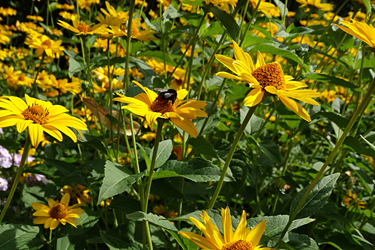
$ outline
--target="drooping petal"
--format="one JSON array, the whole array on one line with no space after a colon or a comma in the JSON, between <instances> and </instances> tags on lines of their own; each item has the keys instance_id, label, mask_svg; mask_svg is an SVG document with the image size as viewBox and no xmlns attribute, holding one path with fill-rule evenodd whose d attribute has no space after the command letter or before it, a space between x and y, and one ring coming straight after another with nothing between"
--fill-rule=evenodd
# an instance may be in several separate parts
<instances>
[{"instance_id":1,"label":"drooping petal","mask_svg":"<svg viewBox=\"0 0 375 250\"><path fill-rule=\"evenodd\" d=\"M257 88L250 91L250 92L245 98L243 102L244 105L247 106L252 107L257 105L258 104L259 104L263 97L265 92L262 88Z\"/></svg>"},{"instance_id":2,"label":"drooping petal","mask_svg":"<svg viewBox=\"0 0 375 250\"><path fill-rule=\"evenodd\" d=\"M18 133L21 133L32 123L34 122L31 120L19 120L16 124L17 129Z\"/></svg>"},{"instance_id":3,"label":"drooping petal","mask_svg":"<svg viewBox=\"0 0 375 250\"><path fill-rule=\"evenodd\" d=\"M173 118L171 117L170 119L176 126L180 128L186 132L191 136L195 138L198 136L198 132L193 122L187 119L181 120L177 118Z\"/></svg>"},{"instance_id":4,"label":"drooping petal","mask_svg":"<svg viewBox=\"0 0 375 250\"><path fill-rule=\"evenodd\" d=\"M28 129L29 127L29 135L32 145L36 148L43 139L43 128L41 125L37 124L29 124Z\"/></svg>"},{"instance_id":5,"label":"drooping petal","mask_svg":"<svg viewBox=\"0 0 375 250\"><path fill-rule=\"evenodd\" d=\"M57 228L57 227L60 223L60 221L56 219L53 219L50 224L50 230L53 230Z\"/></svg>"},{"instance_id":6,"label":"drooping petal","mask_svg":"<svg viewBox=\"0 0 375 250\"><path fill-rule=\"evenodd\" d=\"M284 104L286 106L289 108L298 115L305 120L309 122L311 121L311 119L309 115L305 109L299 104L293 100L287 97L283 96L280 95L279 97L280 99Z\"/></svg>"}]
</instances>

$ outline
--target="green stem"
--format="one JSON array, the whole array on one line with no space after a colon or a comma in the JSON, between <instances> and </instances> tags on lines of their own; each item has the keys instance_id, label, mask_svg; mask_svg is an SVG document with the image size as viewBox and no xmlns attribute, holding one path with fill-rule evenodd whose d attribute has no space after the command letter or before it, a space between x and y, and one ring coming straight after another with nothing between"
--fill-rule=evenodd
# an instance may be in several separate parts
<instances>
[{"instance_id":1,"label":"green stem","mask_svg":"<svg viewBox=\"0 0 375 250\"><path fill-rule=\"evenodd\" d=\"M124 83L123 87L127 90L130 84L129 77L129 62L131 46L131 33L132 19L134 10L135 0L131 0L130 3L129 13L128 15L129 17L127 31L127 44L126 53L125 70Z\"/></svg>"},{"instance_id":2,"label":"green stem","mask_svg":"<svg viewBox=\"0 0 375 250\"><path fill-rule=\"evenodd\" d=\"M354 124L361 113L361 111L365 109L371 100L372 99L372 95L375 89L375 78L374 78L366 94L350 120L345 130L342 135L339 139L334 148L328 157L326 161L312 182L304 195L298 204L292 215L290 217L288 223L284 229L278 242L275 249L278 249L280 244L282 240L286 234L291 224L301 209L308 196L311 192L329 164L339 151L344 141L351 130Z\"/></svg>"},{"instance_id":3,"label":"green stem","mask_svg":"<svg viewBox=\"0 0 375 250\"><path fill-rule=\"evenodd\" d=\"M146 188L143 205L143 209L142 209L144 213L147 213L148 207L148 198L150 194L151 187L152 181L152 177L154 170L159 143L161 138L163 123L164 125L164 119L160 118L156 120L158 124L157 130L154 147L152 157L149 173L147 182L145 186ZM148 221L144 221L144 226L146 226L147 232L147 237L149 245L149 249L152 250L153 248L151 240L151 236L150 231L148 228Z\"/></svg>"},{"instance_id":4,"label":"green stem","mask_svg":"<svg viewBox=\"0 0 375 250\"><path fill-rule=\"evenodd\" d=\"M0 223L1 223L5 215L10 204L18 184L24 168L28 155L31 144L31 142L29 136L27 136L24 146L24 148L20 164L14 180L9 194L5 204L1 212L0 217Z\"/></svg>"},{"instance_id":5,"label":"green stem","mask_svg":"<svg viewBox=\"0 0 375 250\"><path fill-rule=\"evenodd\" d=\"M243 132L246 127L246 126L253 114L257 106L253 106L252 108L251 106L244 120L239 129L230 149L226 160L221 174L220 179L217 186L213 196L207 208L208 209L212 209L220 192L223 185L224 179L229 166L236 148L239 141L242 136Z\"/></svg>"},{"instance_id":6,"label":"green stem","mask_svg":"<svg viewBox=\"0 0 375 250\"><path fill-rule=\"evenodd\" d=\"M248 24L243 35L242 34L241 40L239 44L240 48L242 44L242 41L243 43L245 37L251 26L254 18L261 2L261 0L259 0L256 7L253 12L250 19L249 20Z\"/></svg>"}]
</instances>

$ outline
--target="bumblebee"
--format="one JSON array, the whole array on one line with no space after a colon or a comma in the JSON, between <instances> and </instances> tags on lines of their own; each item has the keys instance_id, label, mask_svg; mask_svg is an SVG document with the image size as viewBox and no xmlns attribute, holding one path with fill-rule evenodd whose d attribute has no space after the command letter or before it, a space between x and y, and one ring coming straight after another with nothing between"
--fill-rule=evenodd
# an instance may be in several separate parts
<instances>
[{"instance_id":1,"label":"bumblebee","mask_svg":"<svg viewBox=\"0 0 375 250\"><path fill-rule=\"evenodd\" d=\"M157 101L161 104L166 103L166 102L171 101L173 105L177 98L177 91L173 89L170 89L166 90L162 89L160 94L158 96L155 101Z\"/></svg>"}]
</instances>

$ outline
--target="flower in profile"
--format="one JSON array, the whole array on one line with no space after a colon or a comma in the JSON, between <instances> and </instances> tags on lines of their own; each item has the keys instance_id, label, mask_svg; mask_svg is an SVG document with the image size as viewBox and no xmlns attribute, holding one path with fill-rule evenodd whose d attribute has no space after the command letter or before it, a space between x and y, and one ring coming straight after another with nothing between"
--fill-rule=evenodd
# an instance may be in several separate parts
<instances>
[{"instance_id":1,"label":"flower in profile","mask_svg":"<svg viewBox=\"0 0 375 250\"><path fill-rule=\"evenodd\" d=\"M302 82L294 81L293 80L292 76L284 75L282 68L278 62L274 62L266 64L262 55L258 51L257 56L257 61L255 66L249 54L244 52L233 40L235 60L231 58L221 55L215 55L216 59L222 63L232 71L235 75L230 74L226 72L219 72L215 75L227 78L245 82L253 89L249 93L244 100L243 104L252 107L260 103L263 97L266 92L278 96L285 106L289 108L303 119L310 122L311 118L305 109L300 104L292 99L296 99L309 104L316 105L320 105L312 98L321 96L316 90L300 89L308 86Z\"/></svg>"},{"instance_id":2,"label":"flower in profile","mask_svg":"<svg viewBox=\"0 0 375 250\"><path fill-rule=\"evenodd\" d=\"M352 193L352 191L347 189L346 194L343 198L343 203L348 207L358 206L359 208L364 209L366 208L366 205L367 203L358 198L356 193Z\"/></svg>"},{"instance_id":3,"label":"flower in profile","mask_svg":"<svg viewBox=\"0 0 375 250\"><path fill-rule=\"evenodd\" d=\"M48 36L37 33L32 33L26 38L25 42L29 47L35 49L35 56L37 57L41 56L44 52L48 57L55 58L59 58L60 54L64 49L64 48L65 47L61 46L62 40L55 41L49 38Z\"/></svg>"},{"instance_id":4,"label":"flower in profile","mask_svg":"<svg viewBox=\"0 0 375 250\"><path fill-rule=\"evenodd\" d=\"M257 250L261 249L266 250L271 248L262 248L258 244L265 229L266 225L266 221L263 221L250 230L246 228L246 213L244 210L239 223L235 232L233 232L230 211L228 207L225 209L221 209L223 232L225 236L222 236L218 228L213 223L207 213L203 210L203 215L199 216L205 224L192 217L188 218L201 230L205 237L191 232L180 231L179 234L190 240L202 249L229 250L233 249L240 250Z\"/></svg>"},{"instance_id":5,"label":"flower in profile","mask_svg":"<svg viewBox=\"0 0 375 250\"><path fill-rule=\"evenodd\" d=\"M44 224L44 228L52 230L56 229L60 223L64 225L68 223L77 228L76 223L81 223L75 218L80 218L80 215L84 213L84 210L78 208L78 203L72 206L68 206L69 204L70 196L67 192L62 198L60 203L58 200L48 199L48 206L43 204L37 203L32 203L32 207L37 211L32 214L37 217L33 222L33 224Z\"/></svg>"},{"instance_id":6,"label":"flower in profile","mask_svg":"<svg viewBox=\"0 0 375 250\"><path fill-rule=\"evenodd\" d=\"M310 7L316 8L316 9L324 11L332 11L333 9L333 5L328 3L321 3L321 0L298 0L296 1L302 5L299 7L309 7L304 11L307 12L308 12Z\"/></svg>"},{"instance_id":7,"label":"flower in profile","mask_svg":"<svg viewBox=\"0 0 375 250\"><path fill-rule=\"evenodd\" d=\"M59 19L58 24L66 29L67 29L74 32L77 35L91 35L95 34L100 33L101 24L98 24L92 27L90 26L93 24L88 24L82 21L79 21L76 16L72 16L72 22L73 26L63 21L60 20Z\"/></svg>"},{"instance_id":8,"label":"flower in profile","mask_svg":"<svg viewBox=\"0 0 375 250\"><path fill-rule=\"evenodd\" d=\"M76 135L69 127L77 129L80 134L80 130L87 130L87 127L85 123L79 119L64 113L68 111L65 107L40 100L25 95L26 103L20 98L12 96L6 96L0 97L0 127L7 127L16 125L18 133L22 132L28 127L31 142L34 147L38 146L40 142L44 140L43 133L44 131L61 142L63 138L61 132L65 134L75 142L77 141Z\"/></svg>"},{"instance_id":9,"label":"flower in profile","mask_svg":"<svg viewBox=\"0 0 375 250\"><path fill-rule=\"evenodd\" d=\"M207 103L203 101L197 101L190 99L182 101L188 94L188 90L182 89L177 91L173 90L168 90L171 95L174 99L165 98L162 92L160 95L149 89L134 81L144 92L144 93L139 94L133 98L124 96L120 94L117 95L121 96L112 100L126 103L129 105L122 107L139 116L145 117L149 125L152 125L156 122L157 118L170 119L175 125L183 130L193 137L197 137L198 133L196 128L191 119L195 119L198 117L207 117L207 114L203 110Z\"/></svg>"},{"instance_id":10,"label":"flower in profile","mask_svg":"<svg viewBox=\"0 0 375 250\"><path fill-rule=\"evenodd\" d=\"M237 0L204 0L205 4L207 5L212 4L216 7L217 7L222 10L228 12L226 13L230 13L229 5L232 6L233 9L235 9L237 2Z\"/></svg>"},{"instance_id":11,"label":"flower in profile","mask_svg":"<svg viewBox=\"0 0 375 250\"><path fill-rule=\"evenodd\" d=\"M352 22L346 21L342 21L339 23L345 25L343 26L339 25L335 25L344 31L355 37L356 37L366 43L374 49L375 49L375 30L371 23L370 25L369 25L364 22L359 22L352 20Z\"/></svg>"}]
</instances>

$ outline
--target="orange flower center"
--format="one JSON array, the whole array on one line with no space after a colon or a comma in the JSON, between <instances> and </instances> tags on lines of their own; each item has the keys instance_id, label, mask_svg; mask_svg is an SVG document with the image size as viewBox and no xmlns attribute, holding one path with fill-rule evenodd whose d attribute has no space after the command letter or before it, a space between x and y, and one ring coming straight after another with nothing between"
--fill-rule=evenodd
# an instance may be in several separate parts
<instances>
[{"instance_id":1,"label":"orange flower center","mask_svg":"<svg viewBox=\"0 0 375 250\"><path fill-rule=\"evenodd\" d=\"M89 27L85 22L81 22L77 27L77 30L83 33L86 33L91 31L90 25Z\"/></svg>"},{"instance_id":2,"label":"orange flower center","mask_svg":"<svg viewBox=\"0 0 375 250\"><path fill-rule=\"evenodd\" d=\"M57 219L60 219L65 218L68 213L67 212L65 205L61 204L62 203L58 203L52 207L49 212L50 217Z\"/></svg>"},{"instance_id":3,"label":"orange flower center","mask_svg":"<svg viewBox=\"0 0 375 250\"><path fill-rule=\"evenodd\" d=\"M268 86L273 86L278 90L284 90L286 87L284 74L281 67L279 63L274 62L265 65L258 68L252 72L252 76L255 77L262 87L264 88Z\"/></svg>"},{"instance_id":4,"label":"orange flower center","mask_svg":"<svg viewBox=\"0 0 375 250\"><path fill-rule=\"evenodd\" d=\"M167 100L163 102L161 102L156 99L151 105L150 107L153 112L158 112L163 114L169 112L173 112L175 111L175 107L173 105L171 100Z\"/></svg>"},{"instance_id":5,"label":"orange flower center","mask_svg":"<svg viewBox=\"0 0 375 250\"><path fill-rule=\"evenodd\" d=\"M221 250L253 250L252 244L248 242L243 240L238 240L240 241L232 242L228 243L223 246Z\"/></svg>"},{"instance_id":6,"label":"orange flower center","mask_svg":"<svg viewBox=\"0 0 375 250\"><path fill-rule=\"evenodd\" d=\"M47 123L49 118L49 113L47 109L45 109L41 106L35 103L30 108L30 106L22 112L23 117L24 115L25 120L32 120L34 123L42 125L43 124Z\"/></svg>"},{"instance_id":7,"label":"orange flower center","mask_svg":"<svg viewBox=\"0 0 375 250\"><path fill-rule=\"evenodd\" d=\"M44 49L49 48L53 47L52 46L52 42L48 39L48 40L43 41L41 45Z\"/></svg>"},{"instance_id":8,"label":"orange flower center","mask_svg":"<svg viewBox=\"0 0 375 250\"><path fill-rule=\"evenodd\" d=\"M135 23L132 22L131 31L131 37L134 38L140 35L140 33L137 27L136 27Z\"/></svg>"}]
</instances>

